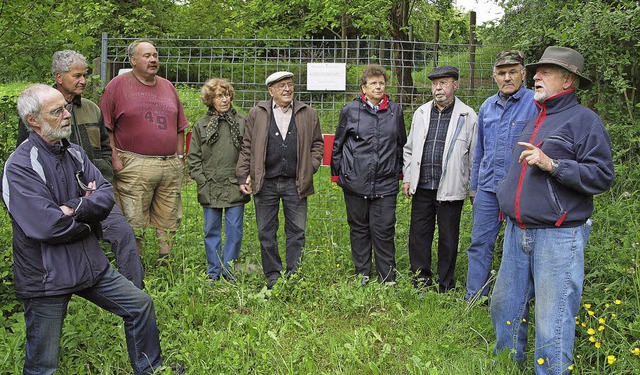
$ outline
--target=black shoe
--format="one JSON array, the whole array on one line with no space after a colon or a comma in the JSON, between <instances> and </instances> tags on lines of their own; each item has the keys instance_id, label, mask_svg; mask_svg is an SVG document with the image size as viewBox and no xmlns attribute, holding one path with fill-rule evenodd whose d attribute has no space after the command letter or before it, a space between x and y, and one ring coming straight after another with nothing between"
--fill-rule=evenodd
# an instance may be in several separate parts
<instances>
[{"instance_id":1,"label":"black shoe","mask_svg":"<svg viewBox=\"0 0 640 375\"><path fill-rule=\"evenodd\" d=\"M425 289L432 286L433 282L431 278L425 277L418 277L420 276L412 278L412 283L415 289Z\"/></svg>"},{"instance_id":2,"label":"black shoe","mask_svg":"<svg viewBox=\"0 0 640 375\"><path fill-rule=\"evenodd\" d=\"M170 367L175 375L183 375L186 371L186 369L184 365L180 364L172 364Z\"/></svg>"},{"instance_id":3,"label":"black shoe","mask_svg":"<svg viewBox=\"0 0 640 375\"><path fill-rule=\"evenodd\" d=\"M268 277L266 286L267 288L267 289L271 290L280 278L282 276L279 274L275 275L277 276L272 276Z\"/></svg>"},{"instance_id":4,"label":"black shoe","mask_svg":"<svg viewBox=\"0 0 640 375\"><path fill-rule=\"evenodd\" d=\"M169 255L168 253L166 254L159 254L156 262L156 266L163 266L165 267L169 265Z\"/></svg>"}]
</instances>

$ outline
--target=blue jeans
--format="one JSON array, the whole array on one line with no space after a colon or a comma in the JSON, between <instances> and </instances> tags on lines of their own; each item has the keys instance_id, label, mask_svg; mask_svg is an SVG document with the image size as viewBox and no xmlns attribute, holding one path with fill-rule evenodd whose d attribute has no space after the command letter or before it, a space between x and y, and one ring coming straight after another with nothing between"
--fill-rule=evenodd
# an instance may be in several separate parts
<instances>
[{"instance_id":1,"label":"blue jeans","mask_svg":"<svg viewBox=\"0 0 640 375\"><path fill-rule=\"evenodd\" d=\"M123 318L129 357L135 374L149 374L162 365L160 344L153 302L150 296L139 289L123 276L110 267L104 275L94 286L74 293L98 306ZM67 306L72 294L66 294L57 296L34 298L22 300L26 327L26 354L23 374L53 374L57 369L63 321L67 312Z\"/></svg>"},{"instance_id":2,"label":"blue jeans","mask_svg":"<svg viewBox=\"0 0 640 375\"><path fill-rule=\"evenodd\" d=\"M106 219L101 222L103 230L103 240L110 243L113 254L114 253L118 271L140 289L143 289L143 285L144 269L137 248L135 235L133 229L122 212L119 206L116 204Z\"/></svg>"},{"instance_id":3,"label":"blue jeans","mask_svg":"<svg viewBox=\"0 0 640 375\"><path fill-rule=\"evenodd\" d=\"M223 208L215 208L203 207L204 213L204 242L208 266L208 273L211 278L216 279L220 277L221 272L226 279L233 276L233 271L230 267L230 262L234 261L239 257L243 233L244 205ZM220 255L221 245L221 238L222 218L223 210L225 219L225 238L224 251Z\"/></svg>"},{"instance_id":4,"label":"blue jeans","mask_svg":"<svg viewBox=\"0 0 640 375\"><path fill-rule=\"evenodd\" d=\"M283 177L265 179L261 190L254 197L258 234L260 242L263 271L268 280L280 278L282 268L282 264L278 248L277 232L279 225L278 215L280 202L282 199L285 223L286 247L286 271L291 274L297 270L301 261L303 248L305 243L305 233L307 214L307 198L300 198L297 192L295 178Z\"/></svg>"},{"instance_id":5,"label":"blue jeans","mask_svg":"<svg viewBox=\"0 0 640 375\"><path fill-rule=\"evenodd\" d=\"M487 296L490 288L486 285L490 274L494 251L495 243L502 223L499 219L499 205L495 193L489 192L482 190L478 190L474 199L473 206L473 223L470 246L467 250L468 264L467 282L466 287L467 291L465 299L469 300L479 293L482 296Z\"/></svg>"},{"instance_id":6,"label":"blue jeans","mask_svg":"<svg viewBox=\"0 0 640 375\"><path fill-rule=\"evenodd\" d=\"M584 276L584 251L590 232L590 221L578 227L564 228L521 229L508 218L506 227L502 261L491 299L491 316L497 340L494 352L499 353L505 350L510 350L515 361L519 363L526 361L524 352L527 341L529 314L529 301L535 297L535 350L534 359L536 374L569 374L568 366L572 365L572 354L574 345L575 319L579 308ZM538 364L540 357L545 361L542 365Z\"/></svg>"}]
</instances>

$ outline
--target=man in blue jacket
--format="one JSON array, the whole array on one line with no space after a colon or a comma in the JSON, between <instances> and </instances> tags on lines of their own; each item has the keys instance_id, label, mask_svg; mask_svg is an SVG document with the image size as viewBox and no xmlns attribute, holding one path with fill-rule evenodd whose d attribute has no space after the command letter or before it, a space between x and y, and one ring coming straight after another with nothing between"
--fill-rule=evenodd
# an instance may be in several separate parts
<instances>
[{"instance_id":1,"label":"man in blue jacket","mask_svg":"<svg viewBox=\"0 0 640 375\"><path fill-rule=\"evenodd\" d=\"M135 374L149 374L162 365L158 332L153 302L150 297L112 268L98 241L101 234L101 221L108 216L115 202L111 185L91 162L82 148L67 141L71 131L70 114L65 107L66 102L61 92L49 86L39 84L28 87L17 99L18 111L29 132L27 140L20 144L5 163L2 181L2 197L12 219L13 239L14 273L16 295L23 304L27 338L24 374L52 374L57 368L62 327L69 300L74 293L123 318L129 356Z\"/></svg>"},{"instance_id":2,"label":"man in blue jacket","mask_svg":"<svg viewBox=\"0 0 640 375\"><path fill-rule=\"evenodd\" d=\"M498 93L488 98L480 108L478 116L478 133L472 170L470 187L473 206L473 225L470 245L467 250L468 262L467 290L466 299L470 302L481 296L487 296L489 292L488 280L490 274L496 240L503 221L500 216L496 192L499 183L505 177L510 164L513 147L526 122L538 112L533 100L534 92L524 86L526 72L524 65L524 56L521 51L507 50L499 53L494 64L493 77L499 89Z\"/></svg>"},{"instance_id":3,"label":"man in blue jacket","mask_svg":"<svg viewBox=\"0 0 640 375\"><path fill-rule=\"evenodd\" d=\"M614 173L610 138L601 120L594 112L578 103L575 88L586 89L593 83L582 74L584 58L571 48L552 46L546 49L539 62L525 66L530 74L534 73L535 91L534 99L541 112L529 121L523 130L513 154L511 165L504 181L499 187L497 193L500 208L507 218L502 260L491 300L491 316L497 338L495 354L508 350L519 364L525 361L524 349L527 344L529 301L535 298L535 355L534 362L536 374L566 374L572 363L576 316L579 308L584 276L584 250L589 236L593 206L593 195L606 191L613 183Z\"/></svg>"},{"instance_id":4,"label":"man in blue jacket","mask_svg":"<svg viewBox=\"0 0 640 375\"><path fill-rule=\"evenodd\" d=\"M52 60L52 72L56 82L54 87L62 93L66 101L66 108L71 116L70 120L71 134L68 140L82 147L89 159L110 183L113 178L113 173L111 157L112 151L100 108L90 100L82 97L86 87L87 62L84 56L72 50L55 51ZM136 241L134 232L118 205L114 204L112 211L102 223L103 235L102 239L110 244L119 272L141 289L143 288L144 269L136 245ZM29 136L23 121L19 121L18 129L17 146Z\"/></svg>"}]
</instances>

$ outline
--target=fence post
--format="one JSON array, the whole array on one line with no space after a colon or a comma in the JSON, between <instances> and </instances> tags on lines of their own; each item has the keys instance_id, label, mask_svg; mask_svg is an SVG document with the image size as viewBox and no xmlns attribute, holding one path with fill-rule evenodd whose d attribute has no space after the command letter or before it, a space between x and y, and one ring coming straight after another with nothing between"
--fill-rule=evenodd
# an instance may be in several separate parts
<instances>
[{"instance_id":1,"label":"fence post","mask_svg":"<svg viewBox=\"0 0 640 375\"><path fill-rule=\"evenodd\" d=\"M434 41L435 45L434 46L434 68L438 66L439 54L439 40L440 26L440 22L439 20L435 20Z\"/></svg>"},{"instance_id":2,"label":"fence post","mask_svg":"<svg viewBox=\"0 0 640 375\"><path fill-rule=\"evenodd\" d=\"M470 15L470 37L469 41L470 45L469 68L470 75L469 73L470 80L469 87L472 93L473 92L475 84L474 85L475 71L475 66L476 44L475 34L476 28L476 12L471 10Z\"/></svg>"},{"instance_id":3,"label":"fence post","mask_svg":"<svg viewBox=\"0 0 640 375\"><path fill-rule=\"evenodd\" d=\"M107 76L107 33L103 31L102 35L101 46L101 65L100 72L101 86L103 89L106 84Z\"/></svg>"}]
</instances>

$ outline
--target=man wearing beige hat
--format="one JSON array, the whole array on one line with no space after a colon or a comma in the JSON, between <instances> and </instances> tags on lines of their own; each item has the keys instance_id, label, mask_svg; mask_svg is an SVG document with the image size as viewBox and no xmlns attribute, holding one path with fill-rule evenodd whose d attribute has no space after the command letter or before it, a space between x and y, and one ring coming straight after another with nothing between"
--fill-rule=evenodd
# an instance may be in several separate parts
<instances>
[{"instance_id":1,"label":"man wearing beige hat","mask_svg":"<svg viewBox=\"0 0 640 375\"><path fill-rule=\"evenodd\" d=\"M246 123L244 135L236 170L240 191L245 194L253 194L256 212L256 219L261 249L263 271L267 279L267 288L271 289L282 275L282 263L278 248L277 234L279 205L282 200L285 223L286 249L286 275L298 271L305 242L305 233L307 214L307 197L314 193L313 176L321 164L324 148L318 113L307 104L294 99L293 73L279 70L266 78L267 89L272 99L260 102L249 111Z\"/></svg>"},{"instance_id":2,"label":"man wearing beige hat","mask_svg":"<svg viewBox=\"0 0 640 375\"><path fill-rule=\"evenodd\" d=\"M534 364L536 374L567 374L572 363L576 316L579 308L584 276L584 249L588 240L593 209L593 195L606 191L613 184L614 173L610 138L601 120L594 112L578 103L576 89L588 89L592 83L583 73L584 57L574 50L566 47L551 46L547 48L539 62L525 66L529 74L534 74L536 104L540 110L539 114L527 122L515 146L509 171L497 191L499 206L507 219L502 260L491 299L491 315L497 339L495 354L507 350L518 363L526 362L524 352L527 341L530 299L535 299L535 339Z\"/></svg>"},{"instance_id":3,"label":"man wearing beige hat","mask_svg":"<svg viewBox=\"0 0 640 375\"><path fill-rule=\"evenodd\" d=\"M510 164L513 147L526 122L538 112L533 100L534 92L524 86L526 74L523 52L516 50L506 50L499 53L496 58L493 71L493 76L499 91L484 102L480 108L478 116L478 132L470 186L473 205L473 223L470 246L467 250L468 264L466 301L473 302L488 295L490 289L488 283L496 240L503 222L500 218L499 207L496 195L497 186L505 177Z\"/></svg>"}]
</instances>

